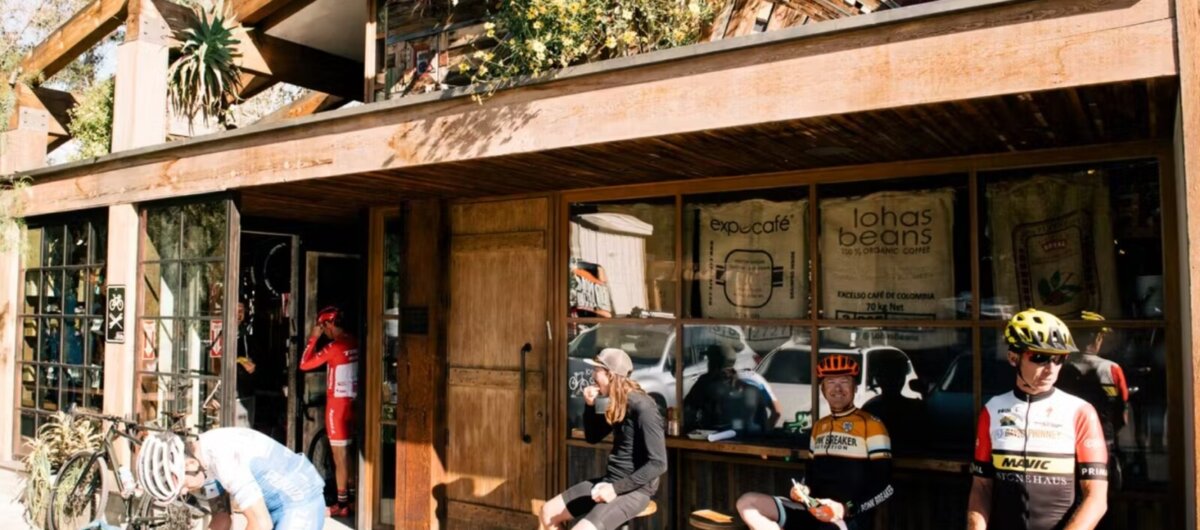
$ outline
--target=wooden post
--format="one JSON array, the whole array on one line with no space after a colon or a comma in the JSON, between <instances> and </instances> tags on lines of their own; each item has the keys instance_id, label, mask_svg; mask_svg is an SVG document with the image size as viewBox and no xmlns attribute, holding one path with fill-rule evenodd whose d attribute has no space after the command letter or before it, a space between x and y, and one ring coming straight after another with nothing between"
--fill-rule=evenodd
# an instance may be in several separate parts
<instances>
[{"instance_id":1,"label":"wooden post","mask_svg":"<svg viewBox=\"0 0 1200 530\"><path fill-rule=\"evenodd\" d=\"M107 237L108 246L105 256L106 279L105 286L124 286L124 342L106 342L104 353L103 409L106 414L125 416L132 415L136 409L136 372L139 353L136 348L138 325L136 318L138 303L138 243L140 239L140 219L138 208L132 204L113 205L108 208ZM127 450L124 444L118 444L117 449L121 451Z\"/></svg>"},{"instance_id":2,"label":"wooden post","mask_svg":"<svg viewBox=\"0 0 1200 530\"><path fill-rule=\"evenodd\" d=\"M443 267L445 234L441 202L434 200L410 202L406 207L404 216L406 275L403 282L403 302L405 315L427 311L427 326L401 321L401 353L397 376L399 400L397 444L395 523L396 529L439 529L439 497L444 500L445 491L435 491L434 485L442 482L444 460L439 455L441 431L438 427L444 406L445 377L442 332Z\"/></svg>"},{"instance_id":3,"label":"wooden post","mask_svg":"<svg viewBox=\"0 0 1200 530\"><path fill-rule=\"evenodd\" d=\"M45 165L48 137L53 117L28 86L19 83L14 88L16 93L15 105L6 130L0 133L0 175L41 168Z\"/></svg>"},{"instance_id":4,"label":"wooden post","mask_svg":"<svg viewBox=\"0 0 1200 530\"><path fill-rule=\"evenodd\" d=\"M17 384L16 361L20 351L17 314L20 310L20 291L22 287L19 272L19 258L22 232L16 225L8 225L0 236L6 244L0 254L0 380ZM0 392L0 455L0 461L12 461L15 439L19 434L19 416L16 412L16 391Z\"/></svg>"},{"instance_id":5,"label":"wooden post","mask_svg":"<svg viewBox=\"0 0 1200 530\"><path fill-rule=\"evenodd\" d=\"M1200 26L1200 6L1193 2L1176 2L1175 6L1180 86L1180 101L1177 115L1175 147L1176 193L1180 223L1179 266L1183 289L1180 305L1181 350L1182 360L1180 373L1174 376L1182 379L1182 413L1174 416L1182 420L1182 436L1174 436L1183 446L1182 451L1174 451L1175 455L1182 454L1184 465L1174 477L1182 477L1185 507L1183 528L1195 528L1200 518L1200 495L1196 481L1197 462L1200 458L1200 424L1195 418L1200 391L1200 315L1196 310L1200 295L1200 217L1194 214L1200 211L1200 98Z\"/></svg>"},{"instance_id":6,"label":"wooden post","mask_svg":"<svg viewBox=\"0 0 1200 530\"><path fill-rule=\"evenodd\" d=\"M129 4L126 39L118 48L118 62L114 100L112 148L114 152L163 143L166 139L167 123L167 77L169 42L172 36L171 30L151 0L131 0Z\"/></svg>"}]
</instances>

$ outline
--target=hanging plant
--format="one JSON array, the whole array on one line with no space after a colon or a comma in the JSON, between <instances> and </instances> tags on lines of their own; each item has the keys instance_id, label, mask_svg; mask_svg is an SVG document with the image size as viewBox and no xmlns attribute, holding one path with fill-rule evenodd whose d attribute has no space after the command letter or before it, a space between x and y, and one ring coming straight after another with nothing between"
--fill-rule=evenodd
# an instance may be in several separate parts
<instances>
[{"instance_id":1,"label":"hanging plant","mask_svg":"<svg viewBox=\"0 0 1200 530\"><path fill-rule=\"evenodd\" d=\"M482 83L489 87L489 94L499 86L519 76L535 75L563 67L691 44L698 41L702 28L713 19L715 0L511 0L503 3L492 21L486 24L482 43L497 42L493 48L476 50L470 60L459 63L459 73L471 76L472 83Z\"/></svg>"},{"instance_id":2,"label":"hanging plant","mask_svg":"<svg viewBox=\"0 0 1200 530\"><path fill-rule=\"evenodd\" d=\"M237 102L240 88L240 77L236 61L242 55L236 50L240 41L233 36L241 26L221 1L212 4L196 9L197 16L192 25L179 34L182 43L179 56L169 67L169 100L173 110L178 114L193 120L196 116L221 119L228 102Z\"/></svg>"}]
</instances>

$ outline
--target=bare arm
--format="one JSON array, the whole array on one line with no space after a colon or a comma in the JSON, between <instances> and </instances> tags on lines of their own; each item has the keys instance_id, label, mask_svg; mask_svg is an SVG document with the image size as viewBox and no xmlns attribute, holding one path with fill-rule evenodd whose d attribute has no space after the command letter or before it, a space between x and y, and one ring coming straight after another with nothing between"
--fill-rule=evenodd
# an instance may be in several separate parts
<instances>
[{"instance_id":1,"label":"bare arm","mask_svg":"<svg viewBox=\"0 0 1200 530\"><path fill-rule=\"evenodd\" d=\"M1091 530L1096 527L1107 510L1107 498L1108 482L1103 480L1081 480L1081 487L1083 500L1076 510L1064 530Z\"/></svg>"},{"instance_id":2,"label":"bare arm","mask_svg":"<svg viewBox=\"0 0 1200 530\"><path fill-rule=\"evenodd\" d=\"M968 530L986 530L991 511L993 479L975 476L973 480L969 500L967 526Z\"/></svg>"},{"instance_id":3,"label":"bare arm","mask_svg":"<svg viewBox=\"0 0 1200 530\"><path fill-rule=\"evenodd\" d=\"M230 530L232 525L232 520L230 512L229 501L228 495L223 495L210 502L211 516L209 530Z\"/></svg>"},{"instance_id":4,"label":"bare arm","mask_svg":"<svg viewBox=\"0 0 1200 530\"><path fill-rule=\"evenodd\" d=\"M261 497L247 507L245 507L243 513L247 519L247 530L271 530L273 527L273 522L264 501Z\"/></svg>"}]
</instances>

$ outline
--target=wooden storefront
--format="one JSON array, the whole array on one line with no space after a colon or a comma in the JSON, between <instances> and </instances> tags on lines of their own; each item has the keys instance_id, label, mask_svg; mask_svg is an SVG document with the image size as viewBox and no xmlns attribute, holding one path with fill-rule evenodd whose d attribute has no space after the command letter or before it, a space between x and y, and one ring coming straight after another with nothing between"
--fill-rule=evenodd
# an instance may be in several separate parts
<instances>
[{"instance_id":1,"label":"wooden storefront","mask_svg":"<svg viewBox=\"0 0 1200 530\"><path fill-rule=\"evenodd\" d=\"M573 428L571 365L576 337L618 327L662 333L663 402L682 420L697 346L687 338L697 330L781 328L817 352L829 334L932 330L949 338L936 348L915 347L916 376L934 383L961 360L966 387L955 398L972 423L996 375L988 362L1004 320L998 317L989 232L989 184L1051 175L1103 175L1129 203L1111 205L1112 220L1152 218L1116 263L1154 262L1143 271L1115 274L1124 293L1141 277L1160 276L1162 304L1154 316L1122 298L1105 324L1149 346L1135 353L1155 362L1134 399L1154 402L1135 415L1146 423L1127 427L1129 448L1147 447L1146 471L1109 504L1112 528L1195 525L1196 368L1193 270L1200 274L1196 221L1195 150L1200 132L1194 35L1200 14L1167 0L950 0L581 67L497 93L480 105L462 89L377 103L165 145L151 145L84 162L34 170L25 213L32 219L83 211L108 212L110 282L137 286L144 272L145 209L215 193L229 205L228 254L235 255L241 232L327 225L355 231L354 236L323 235L339 244L336 252L362 255L361 332L365 346L359 528L533 528L542 502L574 482L602 472L607 446L589 446ZM848 323L826 311L823 200L948 189L954 226L948 314L922 318L875 317ZM697 311L696 213L707 205L751 200L804 202L798 276L806 278L803 310L786 317L711 317ZM686 528L687 514L703 507L728 513L744 491L783 491L804 469L802 435L710 442L670 436L670 468L656 497L658 512L633 528ZM623 213L652 227L639 313L602 316L574 314L569 301L577 215ZM961 527L969 485L968 455L959 444L949 449L900 452L895 461L896 496L876 516L890 529ZM135 409L135 344L110 347L106 370L104 409L122 415ZM1 397L0 459L19 445L19 391ZM0 283L4 303L17 307L23 267L10 251ZM808 411L820 414L816 388L796 384ZM970 429L931 427L937 438L970 439ZM0 323L4 336L19 337L18 310ZM0 375L19 382L18 363L0 361ZM237 261L230 257L225 288L233 300ZM766 348L752 352L763 358L782 346L783 339ZM234 321L231 308L212 318ZM1074 317L1071 326L1097 327Z\"/></svg>"}]
</instances>

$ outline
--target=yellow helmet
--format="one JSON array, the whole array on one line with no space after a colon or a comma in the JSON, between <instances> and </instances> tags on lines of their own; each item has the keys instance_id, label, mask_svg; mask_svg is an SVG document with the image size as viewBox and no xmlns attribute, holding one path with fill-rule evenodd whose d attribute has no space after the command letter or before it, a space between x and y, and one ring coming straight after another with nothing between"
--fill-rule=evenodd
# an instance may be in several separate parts
<instances>
[{"instance_id":1,"label":"yellow helmet","mask_svg":"<svg viewBox=\"0 0 1200 530\"><path fill-rule=\"evenodd\" d=\"M1098 313L1090 311L1084 310L1081 315L1083 320L1094 321L1104 321L1105 317ZM1098 329L1100 333L1108 333L1112 331L1111 327L1104 326Z\"/></svg>"},{"instance_id":2,"label":"yellow helmet","mask_svg":"<svg viewBox=\"0 0 1200 530\"><path fill-rule=\"evenodd\" d=\"M1019 353L1029 351L1050 354L1064 355L1078 351L1068 327L1055 315L1031 308L1013 315L1005 329L1005 337L1011 351Z\"/></svg>"}]
</instances>

